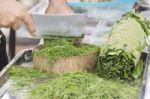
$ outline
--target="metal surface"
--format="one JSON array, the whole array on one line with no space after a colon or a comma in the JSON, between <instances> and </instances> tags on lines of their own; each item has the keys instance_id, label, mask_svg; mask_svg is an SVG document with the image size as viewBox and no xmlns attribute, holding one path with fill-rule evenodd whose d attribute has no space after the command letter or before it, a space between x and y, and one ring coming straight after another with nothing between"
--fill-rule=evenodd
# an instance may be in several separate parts
<instances>
[{"instance_id":1,"label":"metal surface","mask_svg":"<svg viewBox=\"0 0 150 99\"><path fill-rule=\"evenodd\" d=\"M81 14L65 15L62 14L58 15L53 15L31 14L31 16L33 20L36 27L36 38L48 38L52 36L56 36L71 37L82 37L82 36L85 31L85 15ZM20 35L27 34L29 34L25 26L22 24L21 28L17 31L18 35L20 34L18 33L22 33Z\"/></svg>"},{"instance_id":2,"label":"metal surface","mask_svg":"<svg viewBox=\"0 0 150 99\"><path fill-rule=\"evenodd\" d=\"M145 93L142 98L143 99L150 99L150 93L149 95L150 91L150 55L148 55L146 63L146 67L147 71L146 69L145 80L145 85L146 83L145 87L145 91L144 89Z\"/></svg>"},{"instance_id":3,"label":"metal surface","mask_svg":"<svg viewBox=\"0 0 150 99\"><path fill-rule=\"evenodd\" d=\"M5 95L8 95L7 98L5 98L3 98L4 99L17 99L15 98L8 98L9 96L10 97L11 96L7 93L9 90L11 82L9 79L9 77L7 73L8 70L11 66L16 65L21 65L22 63L22 66L32 66L29 64L32 64L32 53L33 49L27 49L25 50L24 50L18 53L11 61L0 73L0 88L1 86L0 93L0 98L2 99L4 95L6 97Z\"/></svg>"},{"instance_id":4,"label":"metal surface","mask_svg":"<svg viewBox=\"0 0 150 99\"><path fill-rule=\"evenodd\" d=\"M24 92L19 92L15 97L14 95L12 96L10 92L10 87L12 83L12 82L13 81L9 80L9 76L7 72L9 68L13 66L14 65L18 65L24 67L31 67L32 65L33 57L32 59L33 48L29 48L31 49L26 49L21 51L18 53L17 54L10 62L0 73L0 99L26 99L24 94ZM44 44L44 40L42 38L39 43L39 41L38 39L39 44L38 42L38 46L40 46Z\"/></svg>"}]
</instances>

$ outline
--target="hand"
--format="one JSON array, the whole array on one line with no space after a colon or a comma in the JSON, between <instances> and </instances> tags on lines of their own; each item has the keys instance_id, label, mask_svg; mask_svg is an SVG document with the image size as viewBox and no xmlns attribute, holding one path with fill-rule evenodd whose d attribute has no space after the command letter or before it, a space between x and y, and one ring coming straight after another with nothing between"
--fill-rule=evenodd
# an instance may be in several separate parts
<instances>
[{"instance_id":1,"label":"hand","mask_svg":"<svg viewBox=\"0 0 150 99\"><path fill-rule=\"evenodd\" d=\"M72 9L67 5L67 1L65 0L49 0L49 4L47 8L45 13L48 14L73 14L74 13Z\"/></svg>"},{"instance_id":2,"label":"hand","mask_svg":"<svg viewBox=\"0 0 150 99\"><path fill-rule=\"evenodd\" d=\"M34 35L35 31L35 28L34 23L33 23L31 18L27 12L21 5L20 3L15 0L0 0L0 27L10 28L14 28L12 29L17 30L20 26L22 21L25 24L28 30L31 34L32 35Z\"/></svg>"}]
</instances>

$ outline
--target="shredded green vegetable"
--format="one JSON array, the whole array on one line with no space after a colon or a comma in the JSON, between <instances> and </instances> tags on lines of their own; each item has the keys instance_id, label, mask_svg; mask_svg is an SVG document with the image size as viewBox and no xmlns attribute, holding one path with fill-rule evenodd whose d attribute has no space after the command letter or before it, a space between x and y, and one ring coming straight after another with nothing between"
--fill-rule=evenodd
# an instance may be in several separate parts
<instances>
[{"instance_id":1,"label":"shredded green vegetable","mask_svg":"<svg viewBox=\"0 0 150 99\"><path fill-rule=\"evenodd\" d=\"M10 68L8 72L10 76L10 79L14 81L13 87L14 85L15 89L21 89L23 87L31 87L34 82L38 79L44 79L44 78L46 79L55 77L55 75L53 74L49 74L45 72L38 71L31 68L26 68L15 66L14 66Z\"/></svg>"},{"instance_id":2,"label":"shredded green vegetable","mask_svg":"<svg viewBox=\"0 0 150 99\"><path fill-rule=\"evenodd\" d=\"M136 78L140 76L143 70L143 65L141 61L139 64L140 56L142 51L146 46L146 38L150 33L148 27L148 21L144 18L138 14L133 12L129 12L126 14L118 21L116 23L113 27L111 31L108 39L104 46L101 49L98 60L97 68L98 74L102 77L120 79L132 78ZM137 70L138 66L140 66L140 70ZM135 73L135 71L138 71L138 73ZM140 64L142 65L137 65Z\"/></svg>"},{"instance_id":3,"label":"shredded green vegetable","mask_svg":"<svg viewBox=\"0 0 150 99\"><path fill-rule=\"evenodd\" d=\"M41 85L30 92L30 99L138 99L140 90L139 84L135 85L134 85L119 81L108 80L100 78L97 76L93 74L85 72L71 72L73 73L69 73L61 75L56 79L48 82L42 85Z\"/></svg>"},{"instance_id":4,"label":"shredded green vegetable","mask_svg":"<svg viewBox=\"0 0 150 99\"><path fill-rule=\"evenodd\" d=\"M44 48L35 52L34 53L34 57L45 57L49 60L49 64L52 66L56 61L57 60L62 58L66 58L76 56L80 56L88 54L93 52L97 52L99 49L100 48L94 45L84 45L86 44L82 45L83 44L79 45L74 45L74 40L76 39L72 38L57 38L59 39L46 40L44 46Z\"/></svg>"},{"instance_id":5,"label":"shredded green vegetable","mask_svg":"<svg viewBox=\"0 0 150 99\"><path fill-rule=\"evenodd\" d=\"M24 88L28 88L28 92L24 94L29 98L26 99L138 99L140 91L140 84L141 84L140 80L127 82L118 80L110 80L102 78L100 78L96 75L91 73L85 72L72 72L59 75L48 74L43 72L38 71L31 68L17 67L13 67L9 70L10 78L14 81L13 84L13 92L19 92L19 90L24 90ZM43 83L41 83L37 84L36 80L38 79L43 79L39 81ZM42 80L47 80L45 81Z\"/></svg>"}]
</instances>

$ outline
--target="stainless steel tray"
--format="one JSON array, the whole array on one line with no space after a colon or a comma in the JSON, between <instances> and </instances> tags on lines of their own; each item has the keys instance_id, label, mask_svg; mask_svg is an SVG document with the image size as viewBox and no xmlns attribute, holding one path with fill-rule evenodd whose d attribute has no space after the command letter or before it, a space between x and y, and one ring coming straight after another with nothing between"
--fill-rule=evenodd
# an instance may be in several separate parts
<instances>
[{"instance_id":1,"label":"stainless steel tray","mask_svg":"<svg viewBox=\"0 0 150 99\"><path fill-rule=\"evenodd\" d=\"M25 67L32 66L32 58L33 60L32 55L33 49L27 49L25 50L24 50L18 53L14 58L0 73L0 99L25 99L25 98L22 94L19 96L11 96L9 93L9 86L11 82L10 82L8 78L9 78L8 74L7 73L8 70L11 66L16 65L22 66ZM143 52L141 56L142 58L145 62L145 68L143 74L143 79L141 87L141 92L139 93L140 97L140 99L150 99L150 93L149 95L150 89L150 54L144 53Z\"/></svg>"}]
</instances>

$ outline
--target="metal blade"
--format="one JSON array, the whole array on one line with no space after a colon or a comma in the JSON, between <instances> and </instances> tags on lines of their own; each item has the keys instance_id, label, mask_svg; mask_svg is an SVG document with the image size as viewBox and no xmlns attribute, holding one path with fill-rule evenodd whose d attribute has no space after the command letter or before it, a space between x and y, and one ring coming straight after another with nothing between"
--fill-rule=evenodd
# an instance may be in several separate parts
<instances>
[{"instance_id":1,"label":"metal blade","mask_svg":"<svg viewBox=\"0 0 150 99\"><path fill-rule=\"evenodd\" d=\"M49 15L35 14L31 14L31 16L36 27L36 37L39 38L50 38L54 36L71 37L81 37L85 31L85 24L86 18L85 20L85 15L81 14L67 15L61 15L63 14L57 15ZM17 31L18 35L26 35L28 34L24 34L28 32L25 26L22 24L21 28Z\"/></svg>"}]
</instances>

